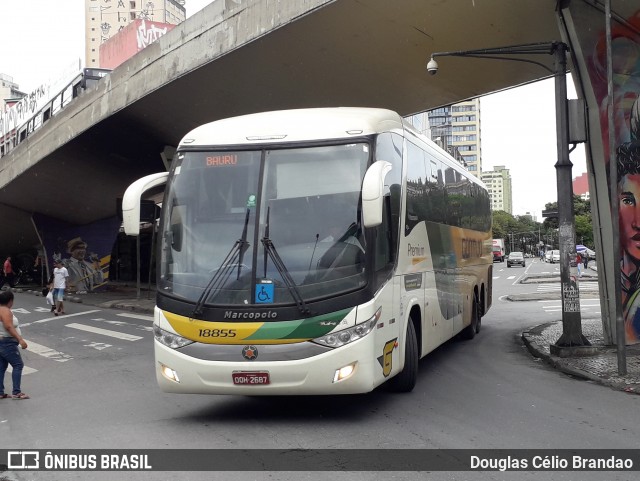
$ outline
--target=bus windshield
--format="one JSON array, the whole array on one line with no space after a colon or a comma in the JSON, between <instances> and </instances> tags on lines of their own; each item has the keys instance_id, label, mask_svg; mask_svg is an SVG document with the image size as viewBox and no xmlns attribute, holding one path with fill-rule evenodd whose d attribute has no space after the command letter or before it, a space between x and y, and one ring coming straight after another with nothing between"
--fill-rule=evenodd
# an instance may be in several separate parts
<instances>
[{"instance_id":1,"label":"bus windshield","mask_svg":"<svg viewBox=\"0 0 640 481\"><path fill-rule=\"evenodd\" d=\"M361 142L338 145L262 150L180 152L176 159L166 192L162 223L159 292L202 306L272 304L296 304L362 288L365 284L365 261L366 247L360 220L361 185L370 157L369 143Z\"/></svg>"}]
</instances>

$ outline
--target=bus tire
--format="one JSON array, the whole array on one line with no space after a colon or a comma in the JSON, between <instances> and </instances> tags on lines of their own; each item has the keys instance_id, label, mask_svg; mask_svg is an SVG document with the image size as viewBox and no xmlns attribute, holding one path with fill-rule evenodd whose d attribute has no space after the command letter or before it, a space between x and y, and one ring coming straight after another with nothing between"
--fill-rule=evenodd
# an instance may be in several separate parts
<instances>
[{"instance_id":1,"label":"bus tire","mask_svg":"<svg viewBox=\"0 0 640 481\"><path fill-rule=\"evenodd\" d=\"M476 334L480 332L481 328L482 321L483 309L482 305L480 302L476 302L476 314L477 318L476 325Z\"/></svg>"},{"instance_id":2,"label":"bus tire","mask_svg":"<svg viewBox=\"0 0 640 481\"><path fill-rule=\"evenodd\" d=\"M469 325L463 329L462 334L463 338L467 340L472 340L477 332L479 332L479 325L480 321L479 312L479 304L476 296L474 294L472 305L472 309L471 313L472 317Z\"/></svg>"},{"instance_id":3,"label":"bus tire","mask_svg":"<svg viewBox=\"0 0 640 481\"><path fill-rule=\"evenodd\" d=\"M408 319L405 352L405 361L403 370L386 383L389 391L396 392L411 392L415 386L417 379L419 356L417 338L414 325L412 319Z\"/></svg>"}]
</instances>

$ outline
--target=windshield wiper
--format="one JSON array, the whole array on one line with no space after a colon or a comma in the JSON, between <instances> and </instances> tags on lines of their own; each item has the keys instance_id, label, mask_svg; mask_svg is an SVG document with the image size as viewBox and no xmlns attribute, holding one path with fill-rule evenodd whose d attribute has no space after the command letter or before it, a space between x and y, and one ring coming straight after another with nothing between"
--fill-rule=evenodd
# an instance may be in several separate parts
<instances>
[{"instance_id":1,"label":"windshield wiper","mask_svg":"<svg viewBox=\"0 0 640 481\"><path fill-rule=\"evenodd\" d=\"M237 263L238 272L237 277L239 279L245 252L248 248L249 244L246 239L250 213L250 209L247 208L242 234L240 239L237 240L210 280L200 296L197 302L192 315L193 318L202 316L202 309L204 304L207 299L218 292L226 283Z\"/></svg>"},{"instance_id":2,"label":"windshield wiper","mask_svg":"<svg viewBox=\"0 0 640 481\"><path fill-rule=\"evenodd\" d=\"M267 273L267 256L270 258L281 276L285 285L288 289L298 308L302 314L306 314L310 312L305 304L304 300L297 286L291 276L286 266L279 255L273 243L269 237L269 230L270 208L268 206L265 230L265 234L261 241L264 247L265 252L264 265L264 276L266 279Z\"/></svg>"}]
</instances>

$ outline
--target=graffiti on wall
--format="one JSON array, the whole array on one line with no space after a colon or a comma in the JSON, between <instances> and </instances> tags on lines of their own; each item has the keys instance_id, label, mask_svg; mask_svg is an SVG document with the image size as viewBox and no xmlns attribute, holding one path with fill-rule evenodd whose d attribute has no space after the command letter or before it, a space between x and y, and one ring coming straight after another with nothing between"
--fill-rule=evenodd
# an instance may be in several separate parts
<instances>
[{"instance_id":1,"label":"graffiti on wall","mask_svg":"<svg viewBox=\"0 0 640 481\"><path fill-rule=\"evenodd\" d=\"M41 109L49 98L49 85L41 85L29 94L10 107L4 110L0 110L0 138L2 138L8 133L21 127L24 123Z\"/></svg>"},{"instance_id":2,"label":"graffiti on wall","mask_svg":"<svg viewBox=\"0 0 640 481\"><path fill-rule=\"evenodd\" d=\"M613 109L615 148L615 160L610 158L608 122L607 72L606 39L602 31L594 46L590 62L589 74L598 105L604 151L604 159L607 166L611 160L617 162L617 180L618 192L614 204L618 206L620 243L619 250L620 271L622 288L621 296L627 343L640 343L640 33L640 9L628 19L626 24L612 25L613 100Z\"/></svg>"},{"instance_id":3,"label":"graffiti on wall","mask_svg":"<svg viewBox=\"0 0 640 481\"><path fill-rule=\"evenodd\" d=\"M42 215L37 214L33 216L43 243L49 269L56 260L60 260L69 272L68 286L71 291L79 293L91 292L105 286L109 280L109 269L113 244L119 230L119 221L115 218L103 220L84 226L76 226Z\"/></svg>"},{"instance_id":4,"label":"graffiti on wall","mask_svg":"<svg viewBox=\"0 0 640 481\"><path fill-rule=\"evenodd\" d=\"M157 40L169 31L167 26L161 27L157 26L159 25L152 22L147 23L143 20L138 27L136 32L138 51L146 47L153 42Z\"/></svg>"}]
</instances>

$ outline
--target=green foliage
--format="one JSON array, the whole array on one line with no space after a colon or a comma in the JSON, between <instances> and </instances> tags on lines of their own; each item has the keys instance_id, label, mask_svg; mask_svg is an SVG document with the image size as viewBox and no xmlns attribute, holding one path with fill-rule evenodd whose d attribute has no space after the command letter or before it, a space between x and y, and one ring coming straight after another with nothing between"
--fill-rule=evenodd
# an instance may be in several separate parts
<instances>
[{"instance_id":1,"label":"green foliage","mask_svg":"<svg viewBox=\"0 0 640 481\"><path fill-rule=\"evenodd\" d=\"M538 241L558 248L558 218L545 218L542 223L534 221L530 216L513 216L504 211L493 211L493 239L503 238L508 251L519 250L537 255L538 249ZM576 244L582 244L593 249L594 247L592 220L590 201L574 195L573 201L576 236ZM557 202L545 203L545 210L557 211ZM513 250L511 247L513 242Z\"/></svg>"}]
</instances>

